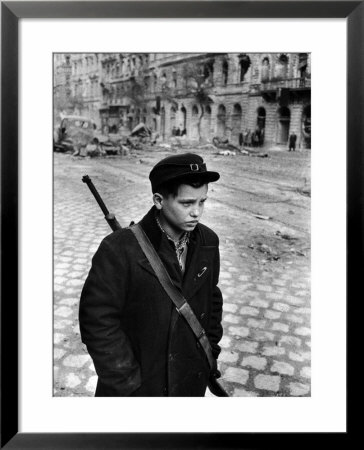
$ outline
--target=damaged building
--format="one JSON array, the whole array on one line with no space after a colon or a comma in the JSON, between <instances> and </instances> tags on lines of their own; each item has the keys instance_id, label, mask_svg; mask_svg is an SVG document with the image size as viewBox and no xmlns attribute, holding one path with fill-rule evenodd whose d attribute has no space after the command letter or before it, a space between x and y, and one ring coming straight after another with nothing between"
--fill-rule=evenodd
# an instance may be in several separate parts
<instances>
[{"instance_id":1,"label":"damaged building","mask_svg":"<svg viewBox=\"0 0 364 450\"><path fill-rule=\"evenodd\" d=\"M261 145L286 148L289 136L294 132L297 136L298 149L308 149L311 144L311 65L309 53L149 53L142 54L102 53L96 54L70 54L71 75L70 80L73 111L91 118L104 133L129 133L138 123L143 123L166 141L177 135L190 142L212 142L214 138L228 139L234 145L255 145Z\"/></svg>"}]
</instances>

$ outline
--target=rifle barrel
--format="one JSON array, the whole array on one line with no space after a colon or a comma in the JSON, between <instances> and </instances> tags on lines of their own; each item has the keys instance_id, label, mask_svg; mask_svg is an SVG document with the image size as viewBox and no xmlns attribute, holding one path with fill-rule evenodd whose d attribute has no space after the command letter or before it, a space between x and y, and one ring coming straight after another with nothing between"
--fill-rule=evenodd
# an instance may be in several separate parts
<instances>
[{"instance_id":1,"label":"rifle barrel","mask_svg":"<svg viewBox=\"0 0 364 450\"><path fill-rule=\"evenodd\" d=\"M83 182L86 183L94 197L99 205L105 216L109 215L109 212L105 204L99 194L91 179L88 175L84 175L82 179Z\"/></svg>"}]
</instances>

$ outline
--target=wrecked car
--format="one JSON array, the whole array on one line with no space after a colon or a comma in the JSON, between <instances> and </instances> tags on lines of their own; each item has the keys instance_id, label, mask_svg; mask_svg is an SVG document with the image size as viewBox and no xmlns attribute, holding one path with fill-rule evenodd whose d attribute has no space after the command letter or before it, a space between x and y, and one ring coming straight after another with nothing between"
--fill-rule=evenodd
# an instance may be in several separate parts
<instances>
[{"instance_id":1,"label":"wrecked car","mask_svg":"<svg viewBox=\"0 0 364 450\"><path fill-rule=\"evenodd\" d=\"M70 151L78 152L89 144L94 144L98 143L98 139L96 136L96 125L91 119L81 116L70 115L63 117L59 125L55 131L53 145L54 151L59 151L63 152Z\"/></svg>"}]
</instances>

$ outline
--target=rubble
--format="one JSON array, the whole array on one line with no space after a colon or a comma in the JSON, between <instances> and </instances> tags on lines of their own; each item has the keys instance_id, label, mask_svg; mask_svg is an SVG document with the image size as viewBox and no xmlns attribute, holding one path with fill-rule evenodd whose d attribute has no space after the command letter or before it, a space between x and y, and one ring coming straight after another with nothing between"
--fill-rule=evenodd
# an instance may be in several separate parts
<instances>
[{"instance_id":1,"label":"rubble","mask_svg":"<svg viewBox=\"0 0 364 450\"><path fill-rule=\"evenodd\" d=\"M273 217L267 216L266 216L258 214L253 214L254 216L255 217L261 220L271 220L272 218Z\"/></svg>"},{"instance_id":2,"label":"rubble","mask_svg":"<svg viewBox=\"0 0 364 450\"><path fill-rule=\"evenodd\" d=\"M228 139L224 137L222 138L215 136L212 141L214 145L217 149L234 151L236 152L240 152L240 148L231 144L230 144Z\"/></svg>"},{"instance_id":3,"label":"rubble","mask_svg":"<svg viewBox=\"0 0 364 450\"><path fill-rule=\"evenodd\" d=\"M289 264L291 263L290 259L295 256L306 257L308 248L299 248L299 238L277 230L274 235L269 236L267 235L259 235L255 236L254 241L247 246L251 250L264 255L264 260L259 259L260 263L284 260L285 264ZM296 245L292 245L294 241Z\"/></svg>"},{"instance_id":4,"label":"rubble","mask_svg":"<svg viewBox=\"0 0 364 450\"><path fill-rule=\"evenodd\" d=\"M229 156L236 156L236 152L235 151L225 150L224 151L220 151L217 153L218 155Z\"/></svg>"},{"instance_id":5,"label":"rubble","mask_svg":"<svg viewBox=\"0 0 364 450\"><path fill-rule=\"evenodd\" d=\"M283 233L279 230L277 230L275 234L278 236L279 236L283 239L288 240L297 240L297 238L293 236L289 235L285 233Z\"/></svg>"},{"instance_id":6,"label":"rubble","mask_svg":"<svg viewBox=\"0 0 364 450\"><path fill-rule=\"evenodd\" d=\"M150 137L152 133L150 129L142 122L140 122L131 132L130 136L149 137Z\"/></svg>"},{"instance_id":7,"label":"rubble","mask_svg":"<svg viewBox=\"0 0 364 450\"><path fill-rule=\"evenodd\" d=\"M248 152L250 156L257 157L266 158L270 156L266 153L256 152Z\"/></svg>"}]
</instances>

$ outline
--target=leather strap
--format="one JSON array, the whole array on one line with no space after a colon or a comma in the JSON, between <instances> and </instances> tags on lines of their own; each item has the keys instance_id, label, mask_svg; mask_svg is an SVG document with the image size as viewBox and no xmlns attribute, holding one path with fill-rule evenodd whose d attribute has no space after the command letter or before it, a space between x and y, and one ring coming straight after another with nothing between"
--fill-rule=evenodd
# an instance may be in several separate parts
<instances>
[{"instance_id":1,"label":"leather strap","mask_svg":"<svg viewBox=\"0 0 364 450\"><path fill-rule=\"evenodd\" d=\"M216 370L217 366L216 360L213 356L211 346L204 330L187 301L179 290L175 286L158 254L140 225L136 224L131 227L130 228L157 276L162 286L174 304L178 313L182 315L192 330L203 349L206 355L211 370Z\"/></svg>"}]
</instances>

